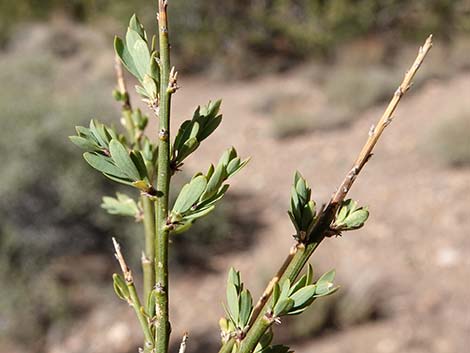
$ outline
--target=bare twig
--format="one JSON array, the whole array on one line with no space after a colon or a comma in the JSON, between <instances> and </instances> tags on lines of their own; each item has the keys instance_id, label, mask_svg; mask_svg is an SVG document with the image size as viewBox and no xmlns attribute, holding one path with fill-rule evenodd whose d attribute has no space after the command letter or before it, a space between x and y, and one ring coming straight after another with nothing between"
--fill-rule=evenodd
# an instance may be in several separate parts
<instances>
[{"instance_id":1,"label":"bare twig","mask_svg":"<svg viewBox=\"0 0 470 353\"><path fill-rule=\"evenodd\" d=\"M120 245L116 240L114 237L112 239L115 251L115 256L118 261L127 284L132 284L133 282L133 278L131 270L129 269L121 251L121 249Z\"/></svg>"},{"instance_id":2,"label":"bare twig","mask_svg":"<svg viewBox=\"0 0 470 353\"><path fill-rule=\"evenodd\" d=\"M187 332L186 331L183 335L179 350L179 353L185 353L186 350L188 337L189 337Z\"/></svg>"},{"instance_id":3,"label":"bare twig","mask_svg":"<svg viewBox=\"0 0 470 353\"><path fill-rule=\"evenodd\" d=\"M342 202L349 191L357 176L370 158L374 148L386 127L390 124L393 119L393 115L401 99L411 86L414 77L432 46L432 35L430 35L425 42L425 44L420 48L417 56L412 66L406 73L402 82L395 92L392 98L382 116L376 126L371 128L369 132L369 136L367 140L349 173L348 173L332 198L330 204L338 205Z\"/></svg>"}]
</instances>

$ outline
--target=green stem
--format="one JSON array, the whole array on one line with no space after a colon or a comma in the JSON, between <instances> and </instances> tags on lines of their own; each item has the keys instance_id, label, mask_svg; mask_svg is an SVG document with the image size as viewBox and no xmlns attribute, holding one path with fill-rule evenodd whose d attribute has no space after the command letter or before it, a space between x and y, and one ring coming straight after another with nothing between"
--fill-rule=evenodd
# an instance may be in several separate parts
<instances>
[{"instance_id":1,"label":"green stem","mask_svg":"<svg viewBox=\"0 0 470 353\"><path fill-rule=\"evenodd\" d=\"M256 322L254 326L250 330L250 335L245 337L241 343L240 347L237 353L249 353L253 352L263 335L269 328L274 322L273 318L266 315L262 315Z\"/></svg>"},{"instance_id":2,"label":"green stem","mask_svg":"<svg viewBox=\"0 0 470 353\"><path fill-rule=\"evenodd\" d=\"M144 346L144 352L150 352L154 345L154 338L151 331L147 320L141 310L142 306L136 290L135 286L133 282L127 282L127 286L129 290L130 296L132 303L132 307L133 307L144 334L145 341Z\"/></svg>"},{"instance_id":3,"label":"green stem","mask_svg":"<svg viewBox=\"0 0 470 353\"><path fill-rule=\"evenodd\" d=\"M147 303L147 299L155 284L155 269L154 265L155 253L155 211L154 202L147 197L148 196L141 196L141 201L143 206L144 216L143 220L145 233L145 250L142 258L143 280L143 291L144 295L143 298L145 303ZM152 316L155 308L147 308L147 304L145 304L147 312Z\"/></svg>"},{"instance_id":4,"label":"green stem","mask_svg":"<svg viewBox=\"0 0 470 353\"><path fill-rule=\"evenodd\" d=\"M156 227L156 248L155 252L156 294L156 353L167 353L171 328L169 320L169 297L168 274L168 243L169 231L166 226L166 222L168 217L169 185L171 176L170 169L170 146L169 142L170 122L170 113L171 93L169 89L170 61L168 34L167 9L167 4L166 0L159 0L159 39L161 74L160 83L159 128L158 167L157 186L157 201L155 213Z\"/></svg>"},{"instance_id":5,"label":"green stem","mask_svg":"<svg viewBox=\"0 0 470 353\"><path fill-rule=\"evenodd\" d=\"M232 338L228 340L228 341L224 343L219 351L219 353L231 353L233 349L235 343L235 339L233 338Z\"/></svg>"},{"instance_id":6,"label":"green stem","mask_svg":"<svg viewBox=\"0 0 470 353\"><path fill-rule=\"evenodd\" d=\"M288 279L292 282L296 279L311 256L321 242L322 238L320 240L314 241L306 245L300 244L296 247L296 251L288 265L280 278L278 283L282 287L283 283ZM264 306L243 340L240 348L237 353L251 353L254 349L259 340L269 327L270 326L266 326L267 314L272 305L272 296ZM227 347L225 347L230 341L223 345L219 353L226 352Z\"/></svg>"}]
</instances>

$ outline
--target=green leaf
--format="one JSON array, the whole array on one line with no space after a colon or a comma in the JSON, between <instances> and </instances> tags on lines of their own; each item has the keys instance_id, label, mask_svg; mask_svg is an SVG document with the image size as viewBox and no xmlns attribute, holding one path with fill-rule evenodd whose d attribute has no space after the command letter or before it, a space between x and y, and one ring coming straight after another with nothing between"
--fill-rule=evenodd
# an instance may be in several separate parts
<instances>
[{"instance_id":1,"label":"green leaf","mask_svg":"<svg viewBox=\"0 0 470 353\"><path fill-rule=\"evenodd\" d=\"M126 174L130 179L135 181L140 179L140 175L138 170L134 163L129 155L128 151L124 145L116 139L112 139L109 144L109 148L111 156L117 167L122 170L122 172Z\"/></svg>"},{"instance_id":2,"label":"green leaf","mask_svg":"<svg viewBox=\"0 0 470 353\"><path fill-rule=\"evenodd\" d=\"M348 229L357 229L362 227L367 220L369 216L369 212L366 208L362 208L355 211L346 218L344 222L346 225Z\"/></svg>"},{"instance_id":3,"label":"green leaf","mask_svg":"<svg viewBox=\"0 0 470 353\"><path fill-rule=\"evenodd\" d=\"M115 292L120 299L127 301L129 300L130 296L129 290L124 279L118 274L113 274L113 285Z\"/></svg>"},{"instance_id":4,"label":"green leaf","mask_svg":"<svg viewBox=\"0 0 470 353\"><path fill-rule=\"evenodd\" d=\"M280 295L280 287L278 283L276 282L273 288L273 304L275 305L279 299Z\"/></svg>"},{"instance_id":5,"label":"green leaf","mask_svg":"<svg viewBox=\"0 0 470 353\"><path fill-rule=\"evenodd\" d=\"M130 153L130 157L133 163L137 169L138 170L139 178L143 180L148 180L148 175L147 168L145 164L144 158L141 151L135 150L137 151L131 151Z\"/></svg>"},{"instance_id":6,"label":"green leaf","mask_svg":"<svg viewBox=\"0 0 470 353\"><path fill-rule=\"evenodd\" d=\"M240 324L240 328L244 328L247 325L250 318L253 306L252 297L250 293L247 289L244 289L240 294L240 318L239 322Z\"/></svg>"},{"instance_id":7,"label":"green leaf","mask_svg":"<svg viewBox=\"0 0 470 353\"><path fill-rule=\"evenodd\" d=\"M148 74L144 74L144 77L142 81L142 84L146 92L147 92L147 96L154 99L157 97L157 93L158 87L157 89L157 84L153 78Z\"/></svg>"},{"instance_id":8,"label":"green leaf","mask_svg":"<svg viewBox=\"0 0 470 353\"><path fill-rule=\"evenodd\" d=\"M151 318L155 315L156 301L157 292L154 288L149 294L147 300L147 307L149 311L148 314Z\"/></svg>"},{"instance_id":9,"label":"green leaf","mask_svg":"<svg viewBox=\"0 0 470 353\"><path fill-rule=\"evenodd\" d=\"M195 211L197 212L192 212L184 216L184 221L194 221L199 218L201 218L212 212L215 208L215 205L211 205L201 210Z\"/></svg>"},{"instance_id":10,"label":"green leaf","mask_svg":"<svg viewBox=\"0 0 470 353\"><path fill-rule=\"evenodd\" d=\"M207 184L206 190L203 194L201 199L204 200L209 198L216 194L220 187L220 186L226 178L226 174L225 169L222 165L219 164L211 176Z\"/></svg>"},{"instance_id":11,"label":"green leaf","mask_svg":"<svg viewBox=\"0 0 470 353\"><path fill-rule=\"evenodd\" d=\"M241 162L239 158L235 158L237 159L232 160L227 167L227 171L228 177L232 177L233 176L237 173L244 167L246 166L246 165L250 160L250 158L248 158ZM235 161L238 160L238 162L236 166L231 165L233 161Z\"/></svg>"},{"instance_id":12,"label":"green leaf","mask_svg":"<svg viewBox=\"0 0 470 353\"><path fill-rule=\"evenodd\" d=\"M290 288L289 292L289 296L291 296L291 295L307 285L307 275L305 274Z\"/></svg>"},{"instance_id":13,"label":"green leaf","mask_svg":"<svg viewBox=\"0 0 470 353\"><path fill-rule=\"evenodd\" d=\"M157 86L159 85L160 77L160 66L158 63L158 53L155 51L153 51L151 55L150 68L150 76L154 79L157 84Z\"/></svg>"},{"instance_id":14,"label":"green leaf","mask_svg":"<svg viewBox=\"0 0 470 353\"><path fill-rule=\"evenodd\" d=\"M237 153L234 147L231 147L224 152L220 159L218 163L218 165L222 165L222 166L226 167L231 160L237 157Z\"/></svg>"},{"instance_id":15,"label":"green leaf","mask_svg":"<svg viewBox=\"0 0 470 353\"><path fill-rule=\"evenodd\" d=\"M150 52L147 44L145 40L143 40L139 33L129 28L126 34L126 47L132 57L134 65L138 73L137 77L141 83L143 82L145 75L150 73Z\"/></svg>"},{"instance_id":16,"label":"green leaf","mask_svg":"<svg viewBox=\"0 0 470 353\"><path fill-rule=\"evenodd\" d=\"M109 197L106 196L102 198L102 202L101 207L107 210L108 213L115 215L119 215L126 216L135 217L141 212L135 200L126 195L121 193L117 193L117 198Z\"/></svg>"},{"instance_id":17,"label":"green leaf","mask_svg":"<svg viewBox=\"0 0 470 353\"><path fill-rule=\"evenodd\" d=\"M173 211L182 214L190 209L197 202L199 198L206 188L207 184L207 180L205 176L200 175L194 178L187 184L182 188L180 193L173 207Z\"/></svg>"},{"instance_id":18,"label":"green leaf","mask_svg":"<svg viewBox=\"0 0 470 353\"><path fill-rule=\"evenodd\" d=\"M267 347L260 352L261 353L293 353L288 346L282 345L275 345L273 346Z\"/></svg>"},{"instance_id":19,"label":"green leaf","mask_svg":"<svg viewBox=\"0 0 470 353\"><path fill-rule=\"evenodd\" d=\"M197 139L193 137L185 141L178 152L177 159L178 162L181 162L197 149L199 147L199 143Z\"/></svg>"},{"instance_id":20,"label":"green leaf","mask_svg":"<svg viewBox=\"0 0 470 353\"><path fill-rule=\"evenodd\" d=\"M227 288L226 292L227 298L228 309L233 319L235 324L237 325L239 321L239 308L238 293L236 288L234 284L227 284Z\"/></svg>"},{"instance_id":21,"label":"green leaf","mask_svg":"<svg viewBox=\"0 0 470 353\"><path fill-rule=\"evenodd\" d=\"M136 14L133 14L129 22L129 28L138 33L141 38L145 40L147 40L147 37L143 26L140 22Z\"/></svg>"},{"instance_id":22,"label":"green leaf","mask_svg":"<svg viewBox=\"0 0 470 353\"><path fill-rule=\"evenodd\" d=\"M290 297L294 302L294 309L298 309L306 305L313 299L316 292L316 286L314 285L309 285L300 289L290 296Z\"/></svg>"},{"instance_id":23,"label":"green leaf","mask_svg":"<svg viewBox=\"0 0 470 353\"><path fill-rule=\"evenodd\" d=\"M122 172L120 168L116 167L111 158L99 154L87 152L82 155L87 162L87 163L95 169L103 173L122 179L128 180L128 175Z\"/></svg>"},{"instance_id":24,"label":"green leaf","mask_svg":"<svg viewBox=\"0 0 470 353\"><path fill-rule=\"evenodd\" d=\"M232 267L229 270L227 282L229 284L233 284L238 290L241 286L240 273L237 271Z\"/></svg>"},{"instance_id":25,"label":"green leaf","mask_svg":"<svg viewBox=\"0 0 470 353\"><path fill-rule=\"evenodd\" d=\"M335 270L333 269L322 275L318 280L316 284L316 289L315 294L318 296L322 296L330 294L331 290L333 290L334 286Z\"/></svg>"},{"instance_id":26,"label":"green leaf","mask_svg":"<svg viewBox=\"0 0 470 353\"><path fill-rule=\"evenodd\" d=\"M202 141L209 137L217 128L220 124L222 120L222 115L217 116L217 117L210 119L201 131L199 135L198 136L199 141Z\"/></svg>"},{"instance_id":27,"label":"green leaf","mask_svg":"<svg viewBox=\"0 0 470 353\"><path fill-rule=\"evenodd\" d=\"M293 300L289 298L285 298L287 299L279 299L278 303L275 306L273 312L273 316L278 317L287 314L292 308L294 304Z\"/></svg>"},{"instance_id":28,"label":"green leaf","mask_svg":"<svg viewBox=\"0 0 470 353\"><path fill-rule=\"evenodd\" d=\"M297 181L295 185L296 192L299 198L300 204L302 205L306 204L309 200L310 198L310 194L309 189L305 180L298 171L297 173L296 171L295 180L298 180Z\"/></svg>"},{"instance_id":29,"label":"green leaf","mask_svg":"<svg viewBox=\"0 0 470 353\"><path fill-rule=\"evenodd\" d=\"M77 146L82 149L88 152L96 152L101 151L101 148L95 142L83 137L79 136L69 136L70 141Z\"/></svg>"},{"instance_id":30,"label":"green leaf","mask_svg":"<svg viewBox=\"0 0 470 353\"><path fill-rule=\"evenodd\" d=\"M99 123L92 119L90 122L90 130L96 140L102 148L107 148L109 143L108 135L102 124Z\"/></svg>"},{"instance_id":31,"label":"green leaf","mask_svg":"<svg viewBox=\"0 0 470 353\"><path fill-rule=\"evenodd\" d=\"M116 36L114 42L114 48L116 53L120 59L125 68L135 77L139 79L139 75L140 75L133 58L131 54L124 43L122 39Z\"/></svg>"},{"instance_id":32,"label":"green leaf","mask_svg":"<svg viewBox=\"0 0 470 353\"><path fill-rule=\"evenodd\" d=\"M289 294L290 288L290 281L288 278L283 284L281 288L280 296L279 297L279 301L281 301L287 299Z\"/></svg>"},{"instance_id":33,"label":"green leaf","mask_svg":"<svg viewBox=\"0 0 470 353\"><path fill-rule=\"evenodd\" d=\"M308 264L306 278L307 276L307 278L306 282L308 286L309 285L313 283L313 268L311 264Z\"/></svg>"}]
</instances>

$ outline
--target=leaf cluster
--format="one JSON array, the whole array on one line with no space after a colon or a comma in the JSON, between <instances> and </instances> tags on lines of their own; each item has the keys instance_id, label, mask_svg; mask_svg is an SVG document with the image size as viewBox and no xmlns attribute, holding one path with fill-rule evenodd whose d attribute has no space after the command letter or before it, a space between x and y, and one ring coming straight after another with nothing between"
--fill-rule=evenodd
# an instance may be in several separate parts
<instances>
[{"instance_id":1,"label":"leaf cluster","mask_svg":"<svg viewBox=\"0 0 470 353\"><path fill-rule=\"evenodd\" d=\"M126 35L124 40L116 36L114 43L115 51L126 68L139 82L141 86L136 86L137 93L145 99L150 105L155 105L158 100L158 90L160 79L160 72L159 55L155 47L155 37L152 38L151 49L149 46L147 35L142 25L136 15L133 15L130 20Z\"/></svg>"},{"instance_id":2,"label":"leaf cluster","mask_svg":"<svg viewBox=\"0 0 470 353\"><path fill-rule=\"evenodd\" d=\"M276 318L287 315L298 315L307 309L313 302L317 298L333 294L340 287L334 287L333 283L335 275L335 270L332 270L324 274L313 284L313 268L309 265L306 273L295 283L291 284L290 280L286 280L281 287L277 282L273 289L273 298L270 312L273 317Z\"/></svg>"},{"instance_id":3,"label":"leaf cluster","mask_svg":"<svg viewBox=\"0 0 470 353\"><path fill-rule=\"evenodd\" d=\"M207 105L201 108L200 106L196 109L191 120L187 120L183 122L176 136L172 147L171 156L171 165L173 169L178 169L186 158L197 149L202 141L211 135L220 124L222 120L222 114L219 114L221 104L221 100L213 102L210 101Z\"/></svg>"},{"instance_id":4,"label":"leaf cluster","mask_svg":"<svg viewBox=\"0 0 470 353\"><path fill-rule=\"evenodd\" d=\"M225 308L224 306L227 317L222 319L219 323L223 334L227 337L235 336L242 337L248 328L248 324L252 315L253 307L253 300L250 291L244 287L244 285L241 281L239 272L232 268L230 268L228 276L226 294L227 305Z\"/></svg>"},{"instance_id":5,"label":"leaf cluster","mask_svg":"<svg viewBox=\"0 0 470 353\"><path fill-rule=\"evenodd\" d=\"M225 194L230 185L223 183L229 178L235 174L240 170L248 163L249 159L242 160L238 157L236 149L232 147L224 152L216 166L211 164L206 174L200 173L195 174L189 183L185 184L182 188L173 206L168 222L170 229L175 233L180 233L188 229L194 221L210 213L214 209L216 204Z\"/></svg>"},{"instance_id":6,"label":"leaf cluster","mask_svg":"<svg viewBox=\"0 0 470 353\"><path fill-rule=\"evenodd\" d=\"M295 228L297 233L295 237L301 241L305 241L311 231L316 220L316 206L315 201L311 200L311 189L306 181L299 172L296 172L294 176L294 182L291 191L290 209L288 212L290 218Z\"/></svg>"},{"instance_id":7,"label":"leaf cluster","mask_svg":"<svg viewBox=\"0 0 470 353\"><path fill-rule=\"evenodd\" d=\"M367 207L358 207L357 202L351 199L344 200L336 215L335 220L331 228L336 231L344 231L355 230L360 228L364 225L367 220L369 216L369 212Z\"/></svg>"},{"instance_id":8,"label":"leaf cluster","mask_svg":"<svg viewBox=\"0 0 470 353\"><path fill-rule=\"evenodd\" d=\"M101 207L106 210L109 214L133 217L137 221L141 221L143 211L140 202L136 202L133 198L123 193L118 192L115 197L105 196L102 198L102 202Z\"/></svg>"},{"instance_id":9,"label":"leaf cluster","mask_svg":"<svg viewBox=\"0 0 470 353\"><path fill-rule=\"evenodd\" d=\"M150 195L154 195L154 190L152 184L152 175L147 168L147 163L155 159L155 149L146 139L143 151L137 150L129 150L124 137L116 133L113 129L92 120L89 129L81 126L76 127L77 136L70 136L70 140L79 147L87 151L82 155L89 165L114 181L124 184L132 186Z\"/></svg>"}]
</instances>

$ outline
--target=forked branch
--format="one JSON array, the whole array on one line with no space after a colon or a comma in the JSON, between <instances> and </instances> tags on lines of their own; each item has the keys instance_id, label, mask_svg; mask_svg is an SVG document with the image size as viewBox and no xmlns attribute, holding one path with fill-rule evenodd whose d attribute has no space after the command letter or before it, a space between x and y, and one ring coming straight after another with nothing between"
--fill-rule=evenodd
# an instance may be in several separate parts
<instances>
[{"instance_id":1,"label":"forked branch","mask_svg":"<svg viewBox=\"0 0 470 353\"><path fill-rule=\"evenodd\" d=\"M365 143L352 167L326 206L322 210L316 223L304 242L297 242L292 248L288 256L275 277L271 280L254 308L249 330L245 338L241 341L239 353L252 353L258 341L253 337L261 337L259 332L267 330L264 320L273 288L276 283L282 284L287 280L294 281L300 273L308 260L322 240L331 234L331 224L335 217L337 210L341 205L357 177L371 156L374 148L385 129L393 119L393 115L401 99L410 88L414 77L432 46L432 34L420 49L414 62L406 73L402 82L396 91L376 126L371 128L368 138ZM230 352L235 342L233 338L222 346L220 353Z\"/></svg>"}]
</instances>

